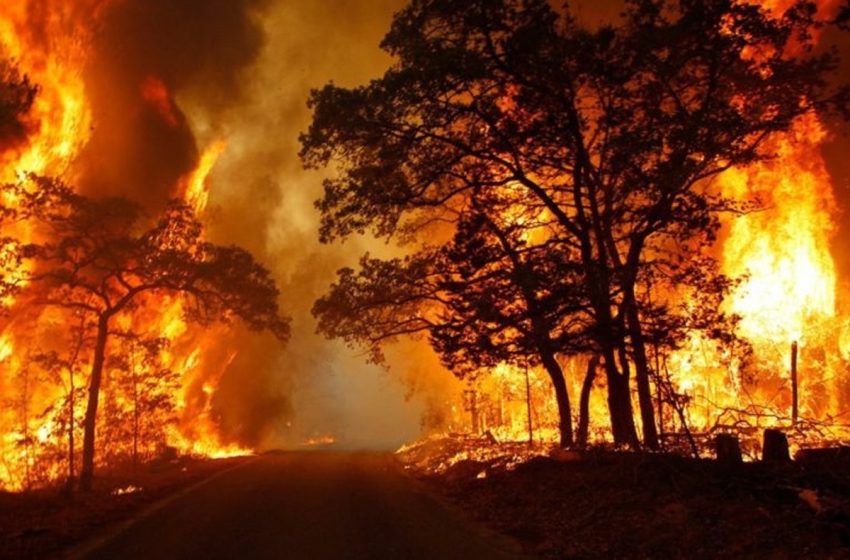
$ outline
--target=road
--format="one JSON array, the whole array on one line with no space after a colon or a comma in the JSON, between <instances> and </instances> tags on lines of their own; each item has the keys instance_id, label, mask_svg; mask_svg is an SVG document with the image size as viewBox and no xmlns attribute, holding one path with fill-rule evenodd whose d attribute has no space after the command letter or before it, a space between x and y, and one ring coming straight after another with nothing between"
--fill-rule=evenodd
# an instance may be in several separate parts
<instances>
[{"instance_id":1,"label":"road","mask_svg":"<svg viewBox=\"0 0 850 560\"><path fill-rule=\"evenodd\" d=\"M389 455L373 453L316 452L284 452L265 455L237 468L219 475L151 511L83 557L90 559L174 559L280 560L369 559L413 560L418 559L497 559L518 557L502 551L507 543L499 542L501 550L493 544L499 540L484 534L452 510L446 509L411 479Z\"/></svg>"}]
</instances>

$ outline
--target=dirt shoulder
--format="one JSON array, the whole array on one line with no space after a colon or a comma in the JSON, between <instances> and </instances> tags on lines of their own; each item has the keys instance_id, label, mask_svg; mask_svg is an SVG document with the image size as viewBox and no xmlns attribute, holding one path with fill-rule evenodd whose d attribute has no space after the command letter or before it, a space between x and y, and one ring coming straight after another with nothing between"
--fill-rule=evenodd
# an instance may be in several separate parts
<instances>
[{"instance_id":1,"label":"dirt shoulder","mask_svg":"<svg viewBox=\"0 0 850 560\"><path fill-rule=\"evenodd\" d=\"M511 458L516 450L507 446L507 453L498 454L498 445L483 453L468 441L460 443L434 442L398 454L408 470L444 497L490 528L520 541L528 553L544 558L850 558L850 464L845 459L808 464L793 463L782 465L745 464L737 468L724 468L711 460L695 460L673 455L628 453L599 450L579 454L563 453L556 458L547 457L544 450L526 451L518 465Z\"/></svg>"},{"instance_id":2,"label":"dirt shoulder","mask_svg":"<svg viewBox=\"0 0 850 560\"><path fill-rule=\"evenodd\" d=\"M250 456L215 460L185 458L147 465L124 472L99 473L93 492L69 495L60 489L46 489L22 493L0 493L0 558L40 559L61 557L76 546L105 534L138 515L157 502L167 498L215 474L250 461Z\"/></svg>"}]
</instances>

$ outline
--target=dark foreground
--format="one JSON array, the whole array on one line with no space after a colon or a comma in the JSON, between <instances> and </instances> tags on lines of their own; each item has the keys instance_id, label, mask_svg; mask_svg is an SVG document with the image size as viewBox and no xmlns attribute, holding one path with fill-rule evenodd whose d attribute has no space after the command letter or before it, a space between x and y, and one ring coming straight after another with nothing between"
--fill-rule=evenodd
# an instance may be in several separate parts
<instances>
[{"instance_id":1,"label":"dark foreground","mask_svg":"<svg viewBox=\"0 0 850 560\"><path fill-rule=\"evenodd\" d=\"M475 528L437 502L402 471L392 456L365 453L287 452L266 455L220 475L144 515L129 527L86 550L77 551L75 557L95 559L275 559L472 559L495 559L512 557L495 546L497 538L480 534Z\"/></svg>"},{"instance_id":2,"label":"dark foreground","mask_svg":"<svg viewBox=\"0 0 850 560\"><path fill-rule=\"evenodd\" d=\"M834 457L776 465L751 463L728 469L711 460L696 460L674 455L625 453L600 450L531 458L511 471L502 467L503 460L490 458L466 459L453 463L446 469L428 469L437 461L469 447L469 442L447 440L433 442L400 456L423 481L491 528L522 542L529 554L542 558L693 559L850 559L850 449ZM483 440L475 443L479 448L488 445Z\"/></svg>"},{"instance_id":3,"label":"dark foreground","mask_svg":"<svg viewBox=\"0 0 850 560\"><path fill-rule=\"evenodd\" d=\"M64 552L133 518L155 504L219 473L249 461L251 457L237 457L226 459L196 459L185 457L173 457L134 467L130 465L99 472L92 492L67 494L61 488L53 487L19 493L0 492L0 559L25 559L42 560L60 557Z\"/></svg>"}]
</instances>

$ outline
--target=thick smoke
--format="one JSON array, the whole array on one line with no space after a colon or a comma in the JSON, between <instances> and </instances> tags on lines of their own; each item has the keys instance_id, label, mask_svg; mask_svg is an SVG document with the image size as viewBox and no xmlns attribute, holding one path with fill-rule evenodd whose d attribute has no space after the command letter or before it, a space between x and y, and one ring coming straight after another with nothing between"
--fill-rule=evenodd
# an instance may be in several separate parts
<instances>
[{"instance_id":1,"label":"thick smoke","mask_svg":"<svg viewBox=\"0 0 850 560\"><path fill-rule=\"evenodd\" d=\"M293 337L285 351L277 355L247 357L243 364L234 363L221 383L226 387L251 378L258 359L268 368L262 391L292 395L293 416L251 415L262 445L275 446L331 434L348 446L391 446L417 435L422 405L405 400L405 388L397 379L413 372L413 363L429 359L420 346L394 360L392 374L365 365L363 357L314 334L316 324L309 312L314 300L325 292L339 267L353 264L367 241L339 246L321 246L317 240L318 217L312 205L321 193L321 175L303 171L298 157L298 134L308 126L311 115L305 104L310 89L332 80L344 85L358 85L383 72L390 61L377 47L401 1L360 2L279 2L267 7L263 20L267 41L257 63L243 75L246 96L243 102L222 113L191 94L184 99L188 115L204 129L202 143L224 138L229 146L214 174L213 198L217 213L212 234L220 241L228 240L247 246L272 264L279 278L285 304L293 316ZM432 378L451 377L434 363Z\"/></svg>"},{"instance_id":2,"label":"thick smoke","mask_svg":"<svg viewBox=\"0 0 850 560\"><path fill-rule=\"evenodd\" d=\"M331 435L347 446L393 446L418 434L423 399L409 396L411 388L437 402L441 392L453 387L451 377L419 343L394 352L392 373L365 365L363 356L316 335L310 309L315 299L326 291L338 267L354 264L367 239L341 246L321 246L317 239L317 217L312 202L321 195L321 175L303 172L298 157L298 134L308 126L311 114L305 105L310 89L331 81L354 86L382 73L390 61L377 47L402 0L299 2L267 0L123 0L108 4L101 14L85 78L93 113L92 137L76 166L80 188L91 195L127 195L155 213L176 193L175 187L197 164L200 151L212 142L223 141L228 145L212 173L208 234L214 242L243 245L274 271L282 291L282 308L293 317L293 337L284 350L273 338L234 328L214 347L204 347L209 371L228 364L212 400L212 409L226 440L262 447L292 446L308 438ZM188 401L207 399L202 376L188 393Z\"/></svg>"},{"instance_id":3,"label":"thick smoke","mask_svg":"<svg viewBox=\"0 0 850 560\"><path fill-rule=\"evenodd\" d=\"M384 250L383 244L363 239L340 246L321 246L317 241L317 215L311 203L321 195L321 175L303 171L297 157L299 132L305 130L311 118L305 103L310 90L331 81L353 87L381 74L391 60L376 47L404 0L124 0L108 3L97 15L96 46L85 76L95 120L91 140L78 163L80 186L90 194L128 195L154 212L175 194L176 183L196 166L200 150L215 141L228 143L211 177L210 237L216 242L246 246L275 272L283 293L282 306L293 318L293 338L284 350L271 338L234 329L213 352L212 366L229 363L211 403L226 438L264 448L291 445L313 436L332 435L349 445L392 445L416 435L426 400L438 406L460 388L422 343L408 343L389 353L393 367L390 374L364 364L364 358L338 344L318 337L309 310L316 298L325 292L339 266L352 265L368 245L372 253ZM847 126L835 129L835 140L825 148L842 208L850 201ZM615 21L623 3L617 0L576 3L571 11L581 21L595 25ZM845 279L850 268L845 242L835 253ZM197 399L207 399L200 385L193 390ZM840 228L839 243L846 235L846 227ZM846 46L848 33L838 37Z\"/></svg>"},{"instance_id":4,"label":"thick smoke","mask_svg":"<svg viewBox=\"0 0 850 560\"><path fill-rule=\"evenodd\" d=\"M108 3L102 12L86 74L86 83L94 119L91 139L81 159L80 187L91 194L125 195L143 203L152 210L160 206L172 195L176 182L194 167L198 157L198 148L190 124L171 96L173 92L193 91L211 109L222 111L241 102L243 91L242 72L255 61L263 45L263 31L256 12L266 3L259 0L127 0Z\"/></svg>"}]
</instances>

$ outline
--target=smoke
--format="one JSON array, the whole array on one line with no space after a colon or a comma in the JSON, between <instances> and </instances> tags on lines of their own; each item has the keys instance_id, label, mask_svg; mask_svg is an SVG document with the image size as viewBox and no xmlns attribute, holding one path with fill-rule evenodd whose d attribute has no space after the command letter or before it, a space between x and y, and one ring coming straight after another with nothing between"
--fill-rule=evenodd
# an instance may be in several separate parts
<instances>
[{"instance_id":1,"label":"smoke","mask_svg":"<svg viewBox=\"0 0 850 560\"><path fill-rule=\"evenodd\" d=\"M227 146L211 174L210 236L214 242L243 245L274 271L281 287L283 308L293 317L293 336L285 350L269 337L232 328L209 353L207 376L227 365L211 404L226 439L260 447L288 446L311 437L331 435L351 446L391 446L417 435L425 406L438 407L460 388L423 343L406 343L390 352L391 373L366 365L363 356L314 334L315 322L309 312L314 300L325 292L339 267L353 265L362 251L384 251L383 245L365 238L325 247L317 242L318 216L312 204L321 194L321 174L302 170L298 157L298 135L311 122L306 102L310 89L332 81L343 86L357 86L381 74L391 61L377 46L404 0L118 0L95 10L97 27L85 79L93 114L92 136L75 167L80 189L92 195L126 195L155 212L175 193L175 185L196 166L202 148L220 140ZM824 148L842 208L848 201L847 126L835 129L835 140ZM578 2L572 10L581 21L595 25L614 20L623 7L620 1ZM206 399L201 382L191 392L198 399ZM850 258L839 258L843 271L850 271Z\"/></svg>"},{"instance_id":2,"label":"smoke","mask_svg":"<svg viewBox=\"0 0 850 560\"><path fill-rule=\"evenodd\" d=\"M173 98L174 92L190 92L212 110L225 111L241 102L244 89L241 75L256 59L263 45L263 31L257 14L266 2L259 0L188 0L177 2L166 0L128 0L108 3L102 11L85 77L87 90L93 111L94 126L90 140L80 159L78 184L83 191L96 195L126 195L155 210L169 198L177 181L194 167L198 157L198 149L191 126Z\"/></svg>"},{"instance_id":3,"label":"smoke","mask_svg":"<svg viewBox=\"0 0 850 560\"><path fill-rule=\"evenodd\" d=\"M205 142L225 137L229 148L215 170L212 197L216 205L213 236L249 247L272 265L279 279L285 304L293 317L293 337L286 349L273 358L267 389L291 396L292 416L268 415L259 444L270 448L330 434L344 445L391 447L418 434L421 404L407 398L406 388L398 379L411 370L402 360L395 360L392 374L366 365L362 356L314 334L315 322L309 312L313 302L326 291L339 267L352 265L370 242L364 239L341 246L323 246L317 242L318 215L312 205L321 194L321 174L303 171L298 157L298 134L309 125L311 115L305 104L310 90L332 80L343 85L358 85L383 72L391 61L377 47L401 1L278 2L268 6L263 16L266 44L254 66L243 75L245 99L225 112L205 104L203 97L186 96L187 112L195 122L206 123ZM230 368L221 385L250 374L242 368ZM418 361L423 351L419 346L407 355ZM437 368L438 375L450 375Z\"/></svg>"},{"instance_id":4,"label":"smoke","mask_svg":"<svg viewBox=\"0 0 850 560\"><path fill-rule=\"evenodd\" d=\"M93 47L85 73L86 87L93 113L91 137L75 165L75 181L83 192L96 196L127 196L156 213L175 193L176 185L196 167L202 148L220 140L227 144L210 177L209 237L215 242L246 247L274 272L282 291L282 308L293 318L293 337L284 349L271 337L238 328L217 329L203 339L204 370L187 390L187 402L202 403L210 398L204 380L221 376L211 400L213 414L226 440L264 448L291 446L309 438L331 435L346 446L391 447L418 435L425 398L439 405L441 392L452 390L452 380L424 344L407 344L392 352L391 373L366 364L362 355L317 335L309 308L328 288L338 268L354 264L363 250L377 243L363 238L339 247L318 244L318 216L312 204L321 194L321 173L303 171L298 156L298 134L307 128L311 116L306 104L310 89L331 81L352 87L382 73L391 60L377 48L402 0L311 1L243 0L123 0L106 4L99 15Z\"/></svg>"}]
</instances>

